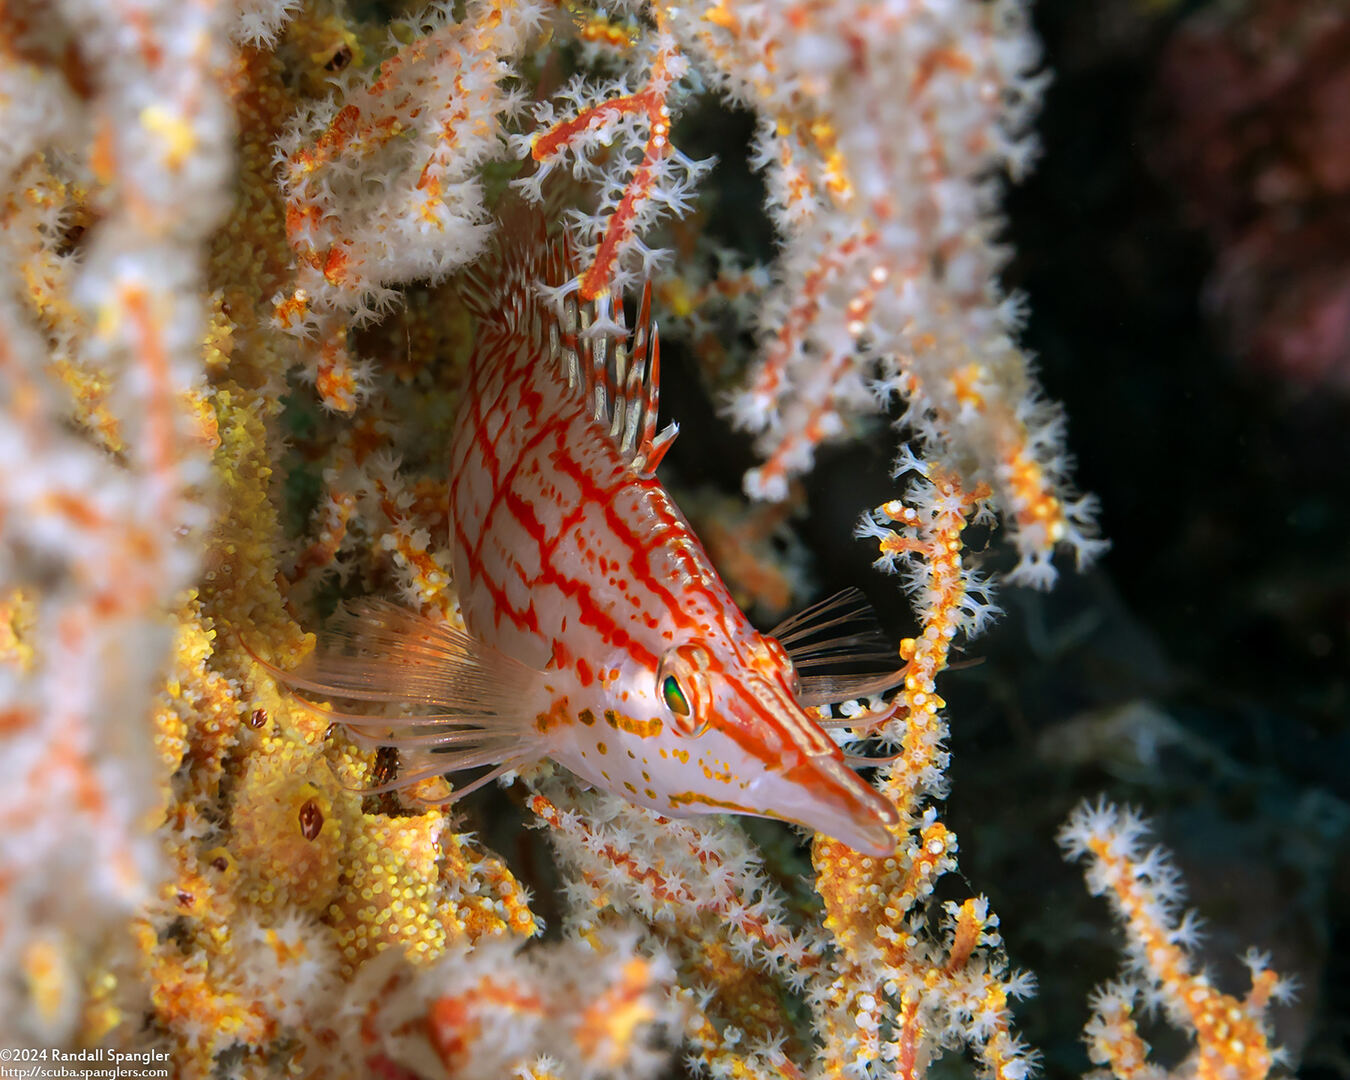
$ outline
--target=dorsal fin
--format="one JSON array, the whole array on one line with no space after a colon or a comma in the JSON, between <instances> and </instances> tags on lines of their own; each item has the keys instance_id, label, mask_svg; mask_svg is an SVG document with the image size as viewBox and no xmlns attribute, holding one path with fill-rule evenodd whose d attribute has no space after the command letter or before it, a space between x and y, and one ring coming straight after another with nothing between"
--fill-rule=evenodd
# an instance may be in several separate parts
<instances>
[{"instance_id":1,"label":"dorsal fin","mask_svg":"<svg viewBox=\"0 0 1350 1080\"><path fill-rule=\"evenodd\" d=\"M652 476L679 430L673 422L657 433L660 366L658 329L651 315L651 282L644 284L635 332L628 334L622 309L605 294L588 303L578 301L575 279L556 292L555 318L558 329L554 353L560 372L572 388L583 396L594 422L603 429L626 463L639 475Z\"/></svg>"},{"instance_id":2,"label":"dorsal fin","mask_svg":"<svg viewBox=\"0 0 1350 1080\"><path fill-rule=\"evenodd\" d=\"M607 292L587 302L578 297L580 274L569 235L549 237L542 214L527 210L513 214L503 226L497 251L467 278L463 294L466 305L480 322L505 336L524 334L539 338L547 357L628 466L641 476L652 476L679 430L672 422L658 433L660 357L658 329L651 313L651 283L644 284L634 333L628 333L622 308Z\"/></svg>"}]
</instances>

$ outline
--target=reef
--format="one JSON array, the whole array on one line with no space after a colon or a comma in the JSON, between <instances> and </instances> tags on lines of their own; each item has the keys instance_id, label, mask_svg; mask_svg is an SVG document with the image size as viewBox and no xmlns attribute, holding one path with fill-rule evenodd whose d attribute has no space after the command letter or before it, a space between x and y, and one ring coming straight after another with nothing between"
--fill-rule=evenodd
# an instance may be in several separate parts
<instances>
[{"instance_id":1,"label":"reef","mask_svg":"<svg viewBox=\"0 0 1350 1080\"><path fill-rule=\"evenodd\" d=\"M9 776L0 803L0 1045L167 1053L174 1076L641 1078L685 1068L721 1078L922 1076L947 1055L967 1053L983 1075L1023 1080L1037 1060L1016 1030L1014 1002L1036 986L1005 954L996 913L958 878L957 837L944 822L949 731L938 684L958 648L995 617L997 584L1050 588L1066 558L1087 566L1102 550L1094 500L1074 489L1061 411L1041 392L1020 341L1026 302L1001 284L1000 192L1036 159L1029 128L1046 80L1022 1L615 4L471 1L419 10L321 0L21 0L0 13L0 728ZM829 526L864 538L914 610L896 657L906 676L891 703L846 703L842 739L881 754L874 780L900 813L893 857L865 857L828 838L722 816L670 821L586 787L547 761L507 777L499 789L446 807L447 779L374 795L398 764L280 685L340 599L379 593L461 626L450 568L445 454L475 330L458 288L493 248L499 211L516 200L570 230L581 261L574 291L591 301L651 280L665 336L754 447L742 503L724 492L679 494L743 606L774 615L806 602L811 570L790 526L822 448L864 436L898 446L891 496ZM1275 1064L1267 1007L1289 989L1257 953L1246 998L1219 992L1197 972L1175 872L1140 843L1140 819L1103 803L1080 807L1062 837L1128 929L1128 972L1092 998L1090 1057L1122 1079L1158 1075L1131 1015L1137 1000L1160 1001L1191 1043L1178 1075L1263 1078ZM773 250L736 249L708 223L714 164L681 150L681 117L711 104L754 117L748 164L759 175ZM972 530L1013 552L1000 569L968 544Z\"/></svg>"}]
</instances>

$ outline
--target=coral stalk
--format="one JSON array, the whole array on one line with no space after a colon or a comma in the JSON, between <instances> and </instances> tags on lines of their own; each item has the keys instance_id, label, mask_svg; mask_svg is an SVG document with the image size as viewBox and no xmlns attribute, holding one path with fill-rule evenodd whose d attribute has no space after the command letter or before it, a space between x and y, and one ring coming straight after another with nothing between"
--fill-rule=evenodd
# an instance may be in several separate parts
<instances>
[{"instance_id":1,"label":"coral stalk","mask_svg":"<svg viewBox=\"0 0 1350 1080\"><path fill-rule=\"evenodd\" d=\"M1159 1067L1146 1065L1147 1045L1141 1038L1132 1014L1136 1000L1160 1000L1173 1024L1193 1037L1192 1053L1173 1075L1195 1075L1203 1080L1264 1079L1278 1056L1269 1043L1269 1008L1271 1001L1288 1001L1294 987L1270 968L1266 957L1252 949L1244 959L1251 972L1251 988L1242 1000L1219 991L1196 965L1192 950L1199 938L1195 912L1180 913L1183 884L1167 852L1160 847L1145 850L1146 823L1134 810L1121 810L1103 800L1079 805L1058 836L1068 859L1085 860L1088 889L1095 895L1106 895L1125 930L1129 965L1126 978L1099 988L1092 997L1093 1017L1084 1031L1091 1059L1119 1080L1142 1075L1166 1075Z\"/></svg>"}]
</instances>

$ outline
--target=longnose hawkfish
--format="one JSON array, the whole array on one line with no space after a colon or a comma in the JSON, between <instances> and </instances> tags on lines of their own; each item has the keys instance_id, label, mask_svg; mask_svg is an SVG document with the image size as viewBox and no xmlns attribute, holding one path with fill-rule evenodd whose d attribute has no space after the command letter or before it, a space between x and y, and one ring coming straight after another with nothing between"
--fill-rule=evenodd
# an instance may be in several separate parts
<instances>
[{"instance_id":1,"label":"longnose hawkfish","mask_svg":"<svg viewBox=\"0 0 1350 1080\"><path fill-rule=\"evenodd\" d=\"M731 597L689 525L655 475L677 431L673 424L658 433L659 343L646 287L631 339L606 298L581 304L567 283L576 281L568 243L518 235L506 241L491 268L465 290L478 324L475 348L450 448L453 573L465 631L376 599L349 604L304 667L284 678L314 695L419 707L421 715L338 715L358 741L398 748L404 772L389 788L460 770L491 767L454 797L546 755L603 790L672 817L725 812L771 817L817 829L861 851L878 855L893 852L897 809L861 777L808 708L893 687L899 674L856 676L822 674L838 657L877 656L876 634L854 632L855 594L818 604L766 635L756 631Z\"/></svg>"}]
</instances>

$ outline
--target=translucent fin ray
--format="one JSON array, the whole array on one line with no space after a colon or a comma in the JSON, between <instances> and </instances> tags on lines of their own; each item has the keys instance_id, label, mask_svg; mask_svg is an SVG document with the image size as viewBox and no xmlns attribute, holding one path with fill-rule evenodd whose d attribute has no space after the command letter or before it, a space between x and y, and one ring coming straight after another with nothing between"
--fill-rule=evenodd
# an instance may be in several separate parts
<instances>
[{"instance_id":1,"label":"translucent fin ray","mask_svg":"<svg viewBox=\"0 0 1350 1080\"><path fill-rule=\"evenodd\" d=\"M344 711L300 697L306 706L343 724L358 744L395 747L410 766L392 783L364 790L368 794L403 788L432 776L489 765L513 768L547 753L533 720L545 676L447 624L437 622L386 601L366 599L348 603L321 636L319 648L291 673L259 660L278 681L305 694L389 706L407 706L431 712L409 715Z\"/></svg>"},{"instance_id":2,"label":"translucent fin ray","mask_svg":"<svg viewBox=\"0 0 1350 1080\"><path fill-rule=\"evenodd\" d=\"M850 587L789 617L768 633L780 643L792 661L800 680L798 701L806 707L830 704L885 692L903 681L903 665L897 665L897 654L878 623L874 612L861 590ZM846 669L867 666L871 671L850 672Z\"/></svg>"},{"instance_id":3,"label":"translucent fin ray","mask_svg":"<svg viewBox=\"0 0 1350 1080\"><path fill-rule=\"evenodd\" d=\"M488 772L470 781L461 787L454 788L445 799L430 799L418 797L414 801L430 806L450 804L525 764L529 759L519 758L504 761ZM449 771L443 763L424 764L420 762L417 766L400 775L398 779L377 786L361 789L362 795L374 795L401 790L425 780L432 779Z\"/></svg>"},{"instance_id":4,"label":"translucent fin ray","mask_svg":"<svg viewBox=\"0 0 1350 1080\"><path fill-rule=\"evenodd\" d=\"M904 679L903 668L871 675L801 676L798 702L805 707L828 705L884 693L900 684Z\"/></svg>"},{"instance_id":5,"label":"translucent fin ray","mask_svg":"<svg viewBox=\"0 0 1350 1080\"><path fill-rule=\"evenodd\" d=\"M324 630L317 650L295 671L282 675L290 686L326 696L366 701L428 706L464 719L495 719L520 712L541 674L451 626L437 622L386 601L365 599L349 602Z\"/></svg>"}]
</instances>

